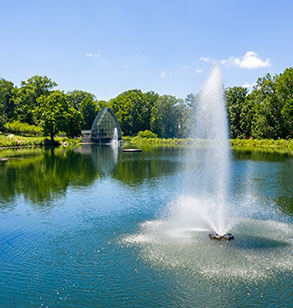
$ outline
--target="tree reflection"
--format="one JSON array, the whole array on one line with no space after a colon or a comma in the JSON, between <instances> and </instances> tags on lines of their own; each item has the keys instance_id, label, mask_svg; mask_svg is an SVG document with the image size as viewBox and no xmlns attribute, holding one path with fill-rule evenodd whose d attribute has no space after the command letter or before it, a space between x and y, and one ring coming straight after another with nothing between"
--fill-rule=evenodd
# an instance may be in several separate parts
<instances>
[{"instance_id":1,"label":"tree reflection","mask_svg":"<svg viewBox=\"0 0 293 308\"><path fill-rule=\"evenodd\" d=\"M11 150L0 153L2 157L7 157L10 159L4 164L0 165L0 206L4 207L11 203L15 203L18 196L22 196L34 204L43 205L52 205L54 200L64 198L68 187L73 187L81 190L85 187L93 184L97 178L110 177L118 180L127 185L140 185L147 179L161 176L173 173L178 167L178 162L173 159L177 154L169 149L157 149L140 153L122 153L121 148L117 147L92 145L73 149L58 148L54 149L33 149Z\"/></svg>"},{"instance_id":2,"label":"tree reflection","mask_svg":"<svg viewBox=\"0 0 293 308\"><path fill-rule=\"evenodd\" d=\"M64 195L68 186L85 186L89 185L95 180L97 173L93 161L86 156L76 152L72 149L67 150L63 149L38 150L36 155L31 155L25 158L25 155L19 154L20 158L13 155L14 159L10 159L5 165L0 167L0 198L4 201L11 202L20 194L34 203L42 203L45 201L51 201Z\"/></svg>"}]
</instances>

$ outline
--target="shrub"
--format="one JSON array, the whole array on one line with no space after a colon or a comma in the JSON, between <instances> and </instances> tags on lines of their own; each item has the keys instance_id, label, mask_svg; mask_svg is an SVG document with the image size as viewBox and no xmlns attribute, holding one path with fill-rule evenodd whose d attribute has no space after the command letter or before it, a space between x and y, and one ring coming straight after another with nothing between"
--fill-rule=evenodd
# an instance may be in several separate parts
<instances>
[{"instance_id":1,"label":"shrub","mask_svg":"<svg viewBox=\"0 0 293 308\"><path fill-rule=\"evenodd\" d=\"M41 128L34 125L30 125L26 123L23 123L19 121L13 121L15 122L10 122L5 124L5 129L9 132L17 134L26 135L40 135L42 134L42 130Z\"/></svg>"},{"instance_id":2,"label":"shrub","mask_svg":"<svg viewBox=\"0 0 293 308\"><path fill-rule=\"evenodd\" d=\"M138 135L137 136L141 138L148 138L146 139L153 138L158 138L158 136L156 134L149 130L144 130L146 131L142 131L138 132Z\"/></svg>"}]
</instances>

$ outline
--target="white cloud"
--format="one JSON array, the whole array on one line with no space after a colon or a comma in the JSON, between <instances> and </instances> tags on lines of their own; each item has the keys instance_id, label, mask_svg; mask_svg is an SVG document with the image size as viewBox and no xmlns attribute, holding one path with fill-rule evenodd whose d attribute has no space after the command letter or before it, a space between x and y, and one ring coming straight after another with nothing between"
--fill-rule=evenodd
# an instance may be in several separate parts
<instances>
[{"instance_id":1,"label":"white cloud","mask_svg":"<svg viewBox=\"0 0 293 308\"><path fill-rule=\"evenodd\" d=\"M241 86L244 88L253 88L256 84L257 83L250 84L246 82L247 83L245 83Z\"/></svg>"},{"instance_id":2,"label":"white cloud","mask_svg":"<svg viewBox=\"0 0 293 308\"><path fill-rule=\"evenodd\" d=\"M165 72L163 71L162 70L160 77L161 75L161 79L164 79L166 76Z\"/></svg>"},{"instance_id":3,"label":"white cloud","mask_svg":"<svg viewBox=\"0 0 293 308\"><path fill-rule=\"evenodd\" d=\"M242 58L236 57L230 57L227 59L216 60L209 57L200 57L200 61L202 61L206 63L219 64L225 65L230 64L236 65L237 66L241 68L253 69L258 68L269 67L271 66L270 59L263 60L259 57L257 53L253 51L247 51Z\"/></svg>"},{"instance_id":4,"label":"white cloud","mask_svg":"<svg viewBox=\"0 0 293 308\"><path fill-rule=\"evenodd\" d=\"M86 52L86 57L95 58L100 58L101 56L101 54L99 53L92 53L88 52L87 54Z\"/></svg>"},{"instance_id":5,"label":"white cloud","mask_svg":"<svg viewBox=\"0 0 293 308\"><path fill-rule=\"evenodd\" d=\"M209 57L200 57L200 61L202 61L208 63L215 63L215 60Z\"/></svg>"},{"instance_id":6,"label":"white cloud","mask_svg":"<svg viewBox=\"0 0 293 308\"><path fill-rule=\"evenodd\" d=\"M195 70L196 73L202 73L203 71L203 69L197 68Z\"/></svg>"},{"instance_id":7,"label":"white cloud","mask_svg":"<svg viewBox=\"0 0 293 308\"><path fill-rule=\"evenodd\" d=\"M239 67L244 68L252 69L257 68L269 67L271 66L270 59L262 60L262 59L258 57L257 53L253 51L247 51L243 57L242 59L238 58L230 58L229 61Z\"/></svg>"}]
</instances>

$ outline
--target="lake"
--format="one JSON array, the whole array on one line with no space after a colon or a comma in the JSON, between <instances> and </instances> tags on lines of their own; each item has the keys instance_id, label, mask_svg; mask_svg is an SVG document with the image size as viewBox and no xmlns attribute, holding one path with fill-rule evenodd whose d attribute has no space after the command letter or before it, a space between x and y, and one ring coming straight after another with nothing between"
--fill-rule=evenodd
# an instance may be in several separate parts
<instances>
[{"instance_id":1,"label":"lake","mask_svg":"<svg viewBox=\"0 0 293 308\"><path fill-rule=\"evenodd\" d=\"M292 306L293 278L292 244L293 240L292 222L293 204L293 157L287 154L265 153L254 151L231 151L230 200L240 217L238 222L232 229L235 239L232 243L222 243L211 241L208 237L208 230L186 227L179 230L176 226L177 221L168 218L169 210L176 204L189 204L188 191L192 189L193 182L200 182L200 166L195 166L190 170L188 151L183 147L143 147L142 153L123 153L121 149L108 146L84 146L76 148L0 150L0 157L9 157L9 161L0 163L0 307L262 307L288 307Z\"/></svg>"}]
</instances>

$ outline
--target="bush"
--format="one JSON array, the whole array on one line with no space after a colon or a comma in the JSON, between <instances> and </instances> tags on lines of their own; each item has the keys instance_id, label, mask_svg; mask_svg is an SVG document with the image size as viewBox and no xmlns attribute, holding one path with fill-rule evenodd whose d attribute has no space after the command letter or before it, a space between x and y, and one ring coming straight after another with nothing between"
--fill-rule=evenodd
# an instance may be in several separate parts
<instances>
[{"instance_id":1,"label":"bush","mask_svg":"<svg viewBox=\"0 0 293 308\"><path fill-rule=\"evenodd\" d=\"M8 132L23 135L40 135L42 134L42 130L41 128L34 125L30 125L26 123L23 123L19 121L13 121L15 122L10 122L5 124L5 128Z\"/></svg>"},{"instance_id":2,"label":"bush","mask_svg":"<svg viewBox=\"0 0 293 308\"><path fill-rule=\"evenodd\" d=\"M146 131L142 131L138 132L138 135L137 136L141 138L148 138L146 139L153 138L158 138L158 136L156 134L149 130L144 130Z\"/></svg>"}]
</instances>

